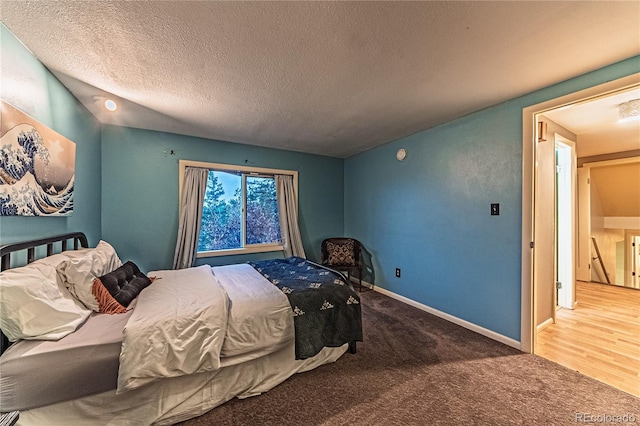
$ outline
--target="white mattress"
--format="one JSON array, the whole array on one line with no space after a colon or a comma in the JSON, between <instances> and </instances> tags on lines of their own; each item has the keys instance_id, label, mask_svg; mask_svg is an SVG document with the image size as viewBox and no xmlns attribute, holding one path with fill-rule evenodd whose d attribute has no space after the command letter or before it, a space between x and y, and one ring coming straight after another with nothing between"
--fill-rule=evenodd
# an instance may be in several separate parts
<instances>
[{"instance_id":1,"label":"white mattress","mask_svg":"<svg viewBox=\"0 0 640 426\"><path fill-rule=\"evenodd\" d=\"M0 358L0 409L4 411L21 410L40 406L115 389L117 380L119 357L122 340L122 330L132 312L115 315L94 313L73 333L57 341L23 340L12 345Z\"/></svg>"}]
</instances>

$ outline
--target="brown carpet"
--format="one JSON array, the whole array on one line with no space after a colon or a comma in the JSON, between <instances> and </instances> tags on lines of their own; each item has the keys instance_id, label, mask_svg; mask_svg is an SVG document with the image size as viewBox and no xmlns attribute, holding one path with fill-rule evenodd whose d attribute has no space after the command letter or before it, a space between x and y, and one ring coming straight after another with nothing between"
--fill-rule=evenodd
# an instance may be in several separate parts
<instances>
[{"instance_id":1,"label":"brown carpet","mask_svg":"<svg viewBox=\"0 0 640 426\"><path fill-rule=\"evenodd\" d=\"M582 424L589 420L598 424L640 424L640 399L534 355L526 354L378 293L371 291L362 293L365 342L358 344L358 354L346 354L336 362L293 377L263 395L242 400L234 399L200 417L184 422L183 426L222 425L518 425L559 425Z\"/></svg>"}]
</instances>

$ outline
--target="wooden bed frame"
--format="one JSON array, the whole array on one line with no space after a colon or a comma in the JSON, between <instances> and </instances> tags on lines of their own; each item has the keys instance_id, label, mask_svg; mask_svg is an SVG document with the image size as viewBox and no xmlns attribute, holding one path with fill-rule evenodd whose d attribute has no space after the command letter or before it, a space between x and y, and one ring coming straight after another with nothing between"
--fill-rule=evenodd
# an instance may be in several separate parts
<instances>
[{"instance_id":1,"label":"wooden bed frame","mask_svg":"<svg viewBox=\"0 0 640 426\"><path fill-rule=\"evenodd\" d=\"M11 268L11 254L19 252L26 252L26 262L21 263L19 267L32 262L39 258L48 257L59 252L68 250L68 241L72 240L73 250L77 250L80 248L88 248L88 241L86 235L81 232L76 232L25 242L12 243L0 246L0 270L3 271ZM12 344L0 329L0 355ZM46 256L42 256L38 257L37 248L42 246L46 246ZM56 252L56 243L60 243L60 250Z\"/></svg>"}]
</instances>

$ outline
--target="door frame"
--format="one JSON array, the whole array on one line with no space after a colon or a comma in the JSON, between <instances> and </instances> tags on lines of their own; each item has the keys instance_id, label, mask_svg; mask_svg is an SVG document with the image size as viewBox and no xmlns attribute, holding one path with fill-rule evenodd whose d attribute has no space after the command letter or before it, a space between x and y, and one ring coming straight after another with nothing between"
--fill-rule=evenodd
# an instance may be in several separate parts
<instances>
[{"instance_id":1,"label":"door frame","mask_svg":"<svg viewBox=\"0 0 640 426\"><path fill-rule=\"evenodd\" d=\"M629 89L640 85L640 73L636 73L629 76L527 107L523 109L523 122L522 205L522 230L521 249L522 253L521 272L521 328L520 349L524 352L533 353L535 344L536 320L536 308L534 267L536 259L534 233L535 228L534 213L534 190L536 163L537 125L535 119L536 115L557 108L591 100L598 97Z\"/></svg>"}]
</instances>

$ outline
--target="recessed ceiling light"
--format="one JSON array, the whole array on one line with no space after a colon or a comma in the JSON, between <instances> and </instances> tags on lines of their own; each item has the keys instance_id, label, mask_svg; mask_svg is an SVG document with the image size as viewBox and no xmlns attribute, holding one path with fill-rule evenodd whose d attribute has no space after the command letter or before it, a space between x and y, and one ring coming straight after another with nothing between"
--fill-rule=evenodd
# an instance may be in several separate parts
<instances>
[{"instance_id":1,"label":"recessed ceiling light","mask_svg":"<svg viewBox=\"0 0 640 426\"><path fill-rule=\"evenodd\" d=\"M105 108L109 111L114 111L117 109L117 105L116 102L110 99L107 99L104 103Z\"/></svg>"}]
</instances>

